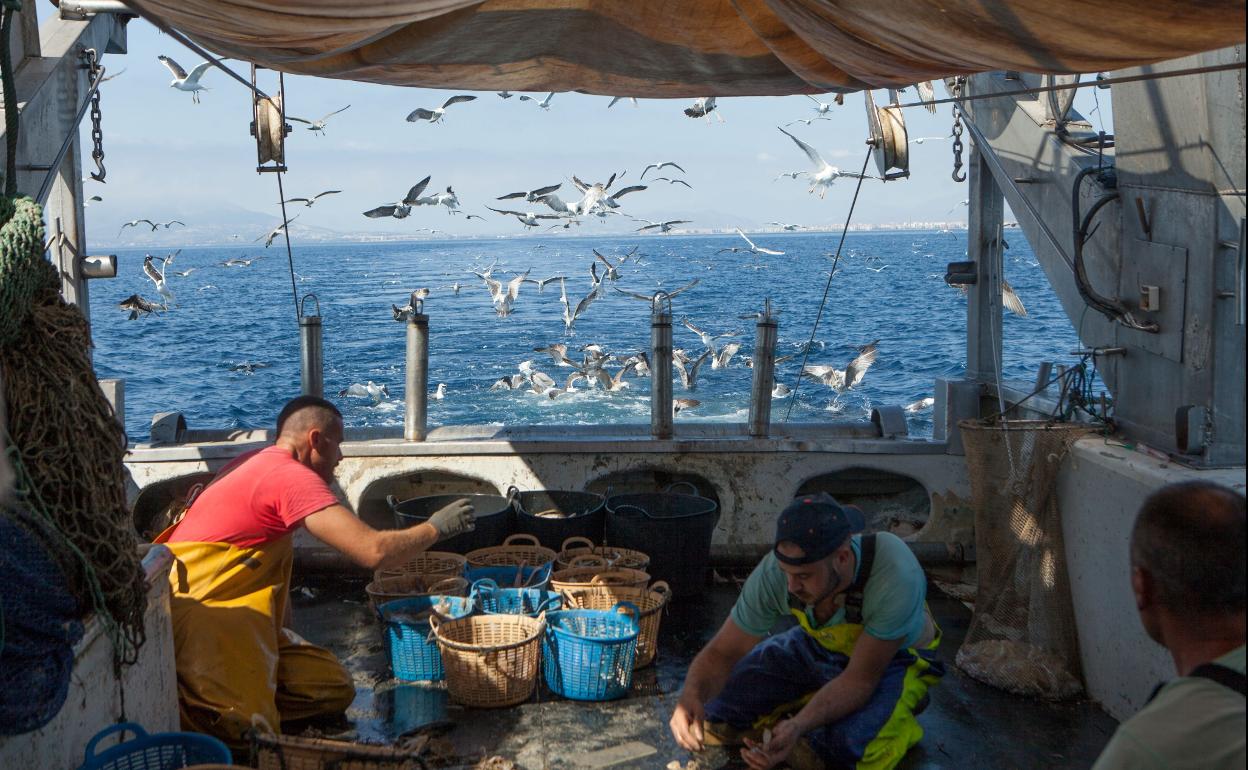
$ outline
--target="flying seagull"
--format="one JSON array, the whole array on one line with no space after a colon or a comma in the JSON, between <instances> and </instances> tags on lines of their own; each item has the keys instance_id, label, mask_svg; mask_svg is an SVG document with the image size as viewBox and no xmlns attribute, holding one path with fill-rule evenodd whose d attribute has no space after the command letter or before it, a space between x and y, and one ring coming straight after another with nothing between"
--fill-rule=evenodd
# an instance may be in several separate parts
<instances>
[{"instance_id":1,"label":"flying seagull","mask_svg":"<svg viewBox=\"0 0 1248 770\"><path fill-rule=\"evenodd\" d=\"M815 103L814 111L820 116L826 116L829 112L832 106L832 103L824 103L815 97L809 94L803 94L809 99ZM838 96L838 105L843 100Z\"/></svg>"},{"instance_id":2,"label":"flying seagull","mask_svg":"<svg viewBox=\"0 0 1248 770\"><path fill-rule=\"evenodd\" d=\"M710 114L717 109L716 96L698 98L691 107L685 109L684 113L687 117L694 118L704 117L709 124L710 122ZM716 112L716 117L720 123L724 122L722 115Z\"/></svg>"},{"instance_id":3,"label":"flying seagull","mask_svg":"<svg viewBox=\"0 0 1248 770\"><path fill-rule=\"evenodd\" d=\"M748 238L740 228L734 228L735 232L748 244L748 248L736 247L727 247L719 250L717 253L729 252L734 253L742 251L747 251L758 256L759 254L777 256L784 255L785 252L760 247Z\"/></svg>"},{"instance_id":4,"label":"flying seagull","mask_svg":"<svg viewBox=\"0 0 1248 770\"><path fill-rule=\"evenodd\" d=\"M670 299L695 286L699 283L699 279L695 278L691 282L680 288L669 292L661 290L658 290L649 295L623 290L615 286L611 287L617 291L633 298L651 303L653 308L655 302L665 298Z\"/></svg>"},{"instance_id":5,"label":"flying seagull","mask_svg":"<svg viewBox=\"0 0 1248 770\"><path fill-rule=\"evenodd\" d=\"M385 205L367 211L362 214L369 218L392 217L399 219L406 218L410 213L412 205L416 205L432 176L428 176L410 188L401 202Z\"/></svg>"},{"instance_id":6,"label":"flying seagull","mask_svg":"<svg viewBox=\"0 0 1248 770\"><path fill-rule=\"evenodd\" d=\"M823 199L828 189L837 178L845 177L856 178L868 178L856 173L843 171L838 168L827 163L815 149L782 128L776 127L783 133L794 141L806 154L815 167L813 171L806 173L811 186L808 192L813 193L818 189L820 198Z\"/></svg>"},{"instance_id":7,"label":"flying seagull","mask_svg":"<svg viewBox=\"0 0 1248 770\"><path fill-rule=\"evenodd\" d=\"M644 226L636 230L639 232L655 228L659 228L660 232L664 234L669 234L675 225L691 223L689 220L671 220L660 222L654 222L644 219L638 220L648 223Z\"/></svg>"},{"instance_id":8,"label":"flying seagull","mask_svg":"<svg viewBox=\"0 0 1248 770\"><path fill-rule=\"evenodd\" d=\"M265 240L265 248L270 247L273 241L277 236L287 232L287 228L290 223L297 219L299 215L297 215L284 222L265 234L256 239L256 241Z\"/></svg>"},{"instance_id":9,"label":"flying seagull","mask_svg":"<svg viewBox=\"0 0 1248 770\"><path fill-rule=\"evenodd\" d=\"M302 202L305 206L310 207L322 196L341 193L341 190L328 190L317 194L311 198L300 197L296 197L282 201L286 203Z\"/></svg>"},{"instance_id":10,"label":"flying seagull","mask_svg":"<svg viewBox=\"0 0 1248 770\"><path fill-rule=\"evenodd\" d=\"M331 117L349 108L350 104L344 107L329 113L316 120L308 120L292 116L286 116L290 120L308 124L308 129L316 133L323 134L327 120Z\"/></svg>"},{"instance_id":11,"label":"flying seagull","mask_svg":"<svg viewBox=\"0 0 1248 770\"><path fill-rule=\"evenodd\" d=\"M811 376L839 392L843 392L856 386L876 359L879 339L858 348L858 354L843 371L827 365L808 365L804 367L803 374Z\"/></svg>"},{"instance_id":12,"label":"flying seagull","mask_svg":"<svg viewBox=\"0 0 1248 770\"><path fill-rule=\"evenodd\" d=\"M149 254L145 257L143 268L145 275L154 282L156 290L163 298L163 303L167 309L168 305L175 302L174 296L172 292L168 287L165 276L165 267L170 258L162 260L161 267L158 271L154 265L152 256Z\"/></svg>"},{"instance_id":13,"label":"flying seagull","mask_svg":"<svg viewBox=\"0 0 1248 770\"><path fill-rule=\"evenodd\" d=\"M133 294L118 305L123 310L129 311L128 320L136 320L142 314L144 318L149 314L161 308L137 294Z\"/></svg>"},{"instance_id":14,"label":"flying seagull","mask_svg":"<svg viewBox=\"0 0 1248 770\"><path fill-rule=\"evenodd\" d=\"M629 99L633 107L636 108L638 105L636 97L632 97L614 96L608 105L608 109L615 106L615 104L625 99Z\"/></svg>"},{"instance_id":15,"label":"flying seagull","mask_svg":"<svg viewBox=\"0 0 1248 770\"><path fill-rule=\"evenodd\" d=\"M693 187L686 181L682 179L675 179L663 176L657 176L652 178L652 181L665 181L671 184L681 184L690 189Z\"/></svg>"},{"instance_id":16,"label":"flying seagull","mask_svg":"<svg viewBox=\"0 0 1248 770\"><path fill-rule=\"evenodd\" d=\"M175 78L168 84L176 89L192 93L193 103L200 103L199 91L208 90L198 82L210 66L212 66L211 62L206 61L198 65L188 74L176 61L165 55L159 55L158 60L168 68Z\"/></svg>"},{"instance_id":17,"label":"flying seagull","mask_svg":"<svg viewBox=\"0 0 1248 770\"><path fill-rule=\"evenodd\" d=\"M540 108L544 110L549 110L551 100L555 94L555 92L550 92L540 101L534 97L527 95L520 95L519 100L522 101L532 101Z\"/></svg>"},{"instance_id":18,"label":"flying seagull","mask_svg":"<svg viewBox=\"0 0 1248 770\"><path fill-rule=\"evenodd\" d=\"M786 231L795 231L803 228L804 226L797 224L786 223L771 221L766 224L777 226Z\"/></svg>"},{"instance_id":19,"label":"flying seagull","mask_svg":"<svg viewBox=\"0 0 1248 770\"><path fill-rule=\"evenodd\" d=\"M433 123L437 123L441 121L447 108L453 104L471 101L478 97L471 95L455 95L447 99L440 107L433 109L418 108L410 113L406 118L407 122L417 122L423 120Z\"/></svg>"},{"instance_id":20,"label":"flying seagull","mask_svg":"<svg viewBox=\"0 0 1248 770\"><path fill-rule=\"evenodd\" d=\"M674 167L682 173L686 173L684 169L676 163L671 161L662 161L664 162L652 163L646 166L641 173L640 178L644 180L646 174L649 170L653 169L660 172L665 167Z\"/></svg>"},{"instance_id":21,"label":"flying seagull","mask_svg":"<svg viewBox=\"0 0 1248 770\"><path fill-rule=\"evenodd\" d=\"M145 223L149 225L154 233L158 225L149 219L136 219L123 223L119 231L119 235L126 227L135 227L140 223Z\"/></svg>"},{"instance_id":22,"label":"flying seagull","mask_svg":"<svg viewBox=\"0 0 1248 770\"><path fill-rule=\"evenodd\" d=\"M557 215L543 215L530 212L520 212L508 210L500 210L487 206L486 208L497 213L514 216L527 228L538 227L542 223L538 220L559 219Z\"/></svg>"},{"instance_id":23,"label":"flying seagull","mask_svg":"<svg viewBox=\"0 0 1248 770\"><path fill-rule=\"evenodd\" d=\"M544 196L553 193L561 187L561 183L537 188L532 190L515 192L498 197L497 200L505 200L519 198L523 198L527 202L536 202Z\"/></svg>"}]
</instances>

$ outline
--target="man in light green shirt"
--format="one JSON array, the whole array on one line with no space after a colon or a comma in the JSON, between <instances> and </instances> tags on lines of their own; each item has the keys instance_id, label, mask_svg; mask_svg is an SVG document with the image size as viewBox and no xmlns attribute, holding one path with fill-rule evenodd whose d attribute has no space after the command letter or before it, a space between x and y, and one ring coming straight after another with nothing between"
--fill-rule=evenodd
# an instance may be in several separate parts
<instances>
[{"instance_id":1,"label":"man in light green shirt","mask_svg":"<svg viewBox=\"0 0 1248 770\"><path fill-rule=\"evenodd\" d=\"M1246 598L1245 497L1230 490L1207 482L1189 482L1165 487L1147 498L1137 519L1131 540L1132 584L1141 620L1148 635L1171 652L1178 677L1160 687L1140 712L1120 725L1092 770L1199 768L1206 770L1244 768L1248 757L1245 745L1245 604Z\"/></svg>"}]
</instances>

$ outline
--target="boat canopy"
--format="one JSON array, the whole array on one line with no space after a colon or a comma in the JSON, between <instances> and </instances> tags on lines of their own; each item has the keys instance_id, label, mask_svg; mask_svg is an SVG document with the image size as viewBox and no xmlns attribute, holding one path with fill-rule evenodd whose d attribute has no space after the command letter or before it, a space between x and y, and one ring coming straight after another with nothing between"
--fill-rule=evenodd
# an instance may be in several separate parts
<instances>
[{"instance_id":1,"label":"boat canopy","mask_svg":"<svg viewBox=\"0 0 1248 770\"><path fill-rule=\"evenodd\" d=\"M709 0L195 0L126 0L128 5L181 31L215 53L290 73L396 85L473 90L564 91L639 97L745 96L855 91L870 87L897 87L929 79L994 70L1058 73L1093 72L1142 65L1245 42L1245 0Z\"/></svg>"}]
</instances>

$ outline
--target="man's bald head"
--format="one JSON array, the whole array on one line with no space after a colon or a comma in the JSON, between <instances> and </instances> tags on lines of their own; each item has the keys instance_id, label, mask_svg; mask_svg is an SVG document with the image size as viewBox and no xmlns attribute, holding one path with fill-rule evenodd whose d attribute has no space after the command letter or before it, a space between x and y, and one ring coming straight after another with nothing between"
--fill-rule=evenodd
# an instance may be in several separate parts
<instances>
[{"instance_id":1,"label":"man's bald head","mask_svg":"<svg viewBox=\"0 0 1248 770\"><path fill-rule=\"evenodd\" d=\"M1227 488L1203 480L1169 485L1150 495L1140 510L1131 539L1131 565L1149 572L1156 588L1158 602L1169 610L1198 615L1245 612L1245 497Z\"/></svg>"},{"instance_id":2,"label":"man's bald head","mask_svg":"<svg viewBox=\"0 0 1248 770\"><path fill-rule=\"evenodd\" d=\"M277 419L277 437L292 439L304 436L310 430L314 428L326 431L337 422L341 422L342 418L341 412L330 402L315 396L305 395L294 398L283 407Z\"/></svg>"}]
</instances>

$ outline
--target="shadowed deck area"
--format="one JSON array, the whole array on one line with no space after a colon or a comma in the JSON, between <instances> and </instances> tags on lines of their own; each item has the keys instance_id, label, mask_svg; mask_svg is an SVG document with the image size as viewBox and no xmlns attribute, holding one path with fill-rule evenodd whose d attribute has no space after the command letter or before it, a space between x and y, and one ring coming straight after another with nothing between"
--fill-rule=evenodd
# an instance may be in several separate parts
<instances>
[{"instance_id":1,"label":"shadowed deck area","mask_svg":"<svg viewBox=\"0 0 1248 770\"><path fill-rule=\"evenodd\" d=\"M311 592L294 591L295 629L310 640L328 647L353 671L358 694L346 717L351 724L323 730L326 736L389 744L434 722L451 726L438 746L451 767L472 765L481 758L500 754L525 770L558 770L599 766L587 754L636 742L654 748L654 753L608 765L614 768L663 768L669 761L693 758L674 743L666 724L690 660L721 624L738 592L733 584L714 585L701 596L676 600L663 618L657 664L636 673L629 697L609 703L584 703L558 699L540 684L536 697L521 706L496 710L467 709L450 703L442 686L402 683L391 677L381 627L366 605L363 580L307 575L295 583ZM932 589L928 600L944 632L942 651L949 673L931 691L931 705L919 718L927 733L900 766L907 769L991 767L1089 767L1117 725L1092 702L1051 703L1014 697L969 679L951 663L971 616L965 606ZM711 749L697 757L702 768L744 768L745 764L722 749Z\"/></svg>"}]
</instances>

